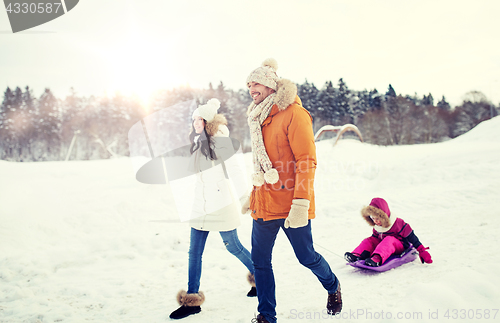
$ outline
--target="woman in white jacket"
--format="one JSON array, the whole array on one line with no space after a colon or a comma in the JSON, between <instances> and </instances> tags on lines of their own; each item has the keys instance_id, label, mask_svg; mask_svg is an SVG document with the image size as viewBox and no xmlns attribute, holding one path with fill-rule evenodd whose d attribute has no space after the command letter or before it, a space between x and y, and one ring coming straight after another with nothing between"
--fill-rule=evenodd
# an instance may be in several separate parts
<instances>
[{"instance_id":1,"label":"woman in white jacket","mask_svg":"<svg viewBox=\"0 0 500 323\"><path fill-rule=\"evenodd\" d=\"M250 253L240 242L235 228L240 224L239 214L241 209L239 200L234 195L241 196L240 200L246 198L246 182L243 170L244 165L238 162L228 128L226 118L222 115L216 113L221 103L216 99L210 99L206 105L201 105L194 111L193 116L192 130L190 136L191 141L189 170L196 174L195 196L190 221L191 230L189 256L188 290L179 292L177 296L178 301L181 306L169 316L173 319L180 319L200 312L205 298L203 292L199 291L202 266L202 257L207 237L210 231L219 231L227 250L241 261L249 271L247 278L252 287L247 296L251 297L256 296L255 283L253 277L254 269ZM233 182L235 189L233 189L230 180Z\"/></svg>"}]
</instances>

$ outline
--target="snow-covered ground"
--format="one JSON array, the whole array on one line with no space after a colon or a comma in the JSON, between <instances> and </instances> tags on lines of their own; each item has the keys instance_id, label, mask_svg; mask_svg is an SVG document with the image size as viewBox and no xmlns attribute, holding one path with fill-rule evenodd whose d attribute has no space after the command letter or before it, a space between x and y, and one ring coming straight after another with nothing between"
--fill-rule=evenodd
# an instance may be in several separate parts
<instances>
[{"instance_id":1,"label":"snow-covered ground","mask_svg":"<svg viewBox=\"0 0 500 323\"><path fill-rule=\"evenodd\" d=\"M333 148L330 140L318 142L318 168L316 178L317 217L313 222L313 233L317 249L328 261L341 282L344 304L342 316L334 318L324 315L327 294L313 275L298 263L284 234L280 232L274 251L274 268L277 282L278 322L381 321L385 322L474 321L500 321L500 262L498 258L500 218L494 207L500 200L500 117L481 124L467 134L448 142L425 145L379 147L345 139ZM168 185L144 185L136 181L128 158L98 161L15 163L0 161L0 322L166 322L170 312L178 307L175 298L177 291L187 287L187 253L189 242L189 226L179 222ZM435 263L428 265L416 261L384 273L373 274L347 266L341 256L371 234L371 229L361 218L359 210L374 197L384 197L388 202L393 216L399 216L411 225L424 245L428 247ZM205 250L201 290L207 296L201 313L187 318L182 322L249 322L256 312L257 299L247 297L246 268L226 251L218 234L211 233ZM243 215L239 235L242 243L250 249L251 217Z\"/></svg>"}]
</instances>

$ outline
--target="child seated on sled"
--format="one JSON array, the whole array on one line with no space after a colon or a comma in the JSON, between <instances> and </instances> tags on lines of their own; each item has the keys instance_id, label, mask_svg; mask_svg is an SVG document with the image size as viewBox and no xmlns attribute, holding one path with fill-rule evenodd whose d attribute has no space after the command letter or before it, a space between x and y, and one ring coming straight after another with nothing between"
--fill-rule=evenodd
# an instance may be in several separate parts
<instances>
[{"instance_id":1,"label":"child seated on sled","mask_svg":"<svg viewBox=\"0 0 500 323\"><path fill-rule=\"evenodd\" d=\"M361 212L363 217L373 228L372 236L363 240L360 245L351 252L346 252L344 257L349 262L355 262L359 260L365 260L365 265L373 267L377 267L381 265L393 254L399 254L409 248L411 243L417 250L422 263L432 263L431 256L415 234L409 224L405 223L401 218L390 217L390 211L387 202L381 198L373 198L369 206L364 207Z\"/></svg>"}]
</instances>

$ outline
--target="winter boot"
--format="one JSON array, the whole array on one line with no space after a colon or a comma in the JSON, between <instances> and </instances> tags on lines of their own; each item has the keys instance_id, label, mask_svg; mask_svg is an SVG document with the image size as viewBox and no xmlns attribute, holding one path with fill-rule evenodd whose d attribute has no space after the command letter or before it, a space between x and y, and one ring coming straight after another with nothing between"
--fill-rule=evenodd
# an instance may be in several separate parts
<instances>
[{"instance_id":1,"label":"winter boot","mask_svg":"<svg viewBox=\"0 0 500 323\"><path fill-rule=\"evenodd\" d=\"M328 294L327 305L327 313L330 315L335 315L341 312L342 308L341 288L339 284L336 292L332 294Z\"/></svg>"},{"instance_id":2,"label":"winter boot","mask_svg":"<svg viewBox=\"0 0 500 323\"><path fill-rule=\"evenodd\" d=\"M369 251L365 250L364 250L359 257L360 260L364 260L368 258L370 258L371 253Z\"/></svg>"},{"instance_id":3,"label":"winter boot","mask_svg":"<svg viewBox=\"0 0 500 323\"><path fill-rule=\"evenodd\" d=\"M250 291L247 293L247 297L256 297L257 295L257 293L256 288L254 275L249 272L247 276L247 279L250 285L252 286Z\"/></svg>"},{"instance_id":4,"label":"winter boot","mask_svg":"<svg viewBox=\"0 0 500 323\"><path fill-rule=\"evenodd\" d=\"M255 297L257 296L257 292L256 287L251 287L251 290L247 293L247 297Z\"/></svg>"},{"instance_id":5,"label":"winter boot","mask_svg":"<svg viewBox=\"0 0 500 323\"><path fill-rule=\"evenodd\" d=\"M258 314L257 317L256 317L251 320L251 323L269 323L269 322L265 317L260 314Z\"/></svg>"},{"instance_id":6,"label":"winter boot","mask_svg":"<svg viewBox=\"0 0 500 323\"><path fill-rule=\"evenodd\" d=\"M380 266L382 262L382 258L377 254L376 253L373 257L365 260L365 265L372 267L376 267Z\"/></svg>"},{"instance_id":7,"label":"winter boot","mask_svg":"<svg viewBox=\"0 0 500 323\"><path fill-rule=\"evenodd\" d=\"M203 292L193 293L188 294L186 291L181 290L177 295L177 301L181 306L176 310L170 314L170 319L181 319L191 315L199 313L201 310L201 305L205 299Z\"/></svg>"},{"instance_id":8,"label":"winter boot","mask_svg":"<svg viewBox=\"0 0 500 323\"><path fill-rule=\"evenodd\" d=\"M359 256L356 255L352 253L348 252L346 252L344 256L345 260L349 262L349 263L353 263L359 260L360 259Z\"/></svg>"}]
</instances>

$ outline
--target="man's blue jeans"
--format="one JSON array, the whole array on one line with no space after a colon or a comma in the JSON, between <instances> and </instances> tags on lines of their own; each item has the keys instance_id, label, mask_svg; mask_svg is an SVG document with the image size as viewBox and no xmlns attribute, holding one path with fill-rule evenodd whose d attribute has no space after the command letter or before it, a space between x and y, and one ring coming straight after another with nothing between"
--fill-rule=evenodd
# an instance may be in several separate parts
<instances>
[{"instance_id":1,"label":"man's blue jeans","mask_svg":"<svg viewBox=\"0 0 500 323\"><path fill-rule=\"evenodd\" d=\"M276 323L276 314L275 281L271 263L272 251L279 229L282 228L291 244L297 258L301 264L308 268L316 275L318 279L329 294L336 292L339 283L326 260L318 253L314 250L312 237L311 224L310 219L307 226L299 228L284 228L284 219L265 221L259 219L253 221L252 240L252 259L254 264L257 293L259 303L258 308L258 312L266 318L271 323Z\"/></svg>"},{"instance_id":2,"label":"man's blue jeans","mask_svg":"<svg viewBox=\"0 0 500 323\"><path fill-rule=\"evenodd\" d=\"M207 237L208 237L209 231L202 231L192 228L191 229L189 257L188 288L187 293L198 293L199 289L202 269L202 257ZM254 274L254 267L252 262L250 253L239 241L236 229L229 231L223 231L219 232L228 251L235 256L246 266L250 273Z\"/></svg>"}]
</instances>

